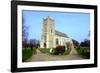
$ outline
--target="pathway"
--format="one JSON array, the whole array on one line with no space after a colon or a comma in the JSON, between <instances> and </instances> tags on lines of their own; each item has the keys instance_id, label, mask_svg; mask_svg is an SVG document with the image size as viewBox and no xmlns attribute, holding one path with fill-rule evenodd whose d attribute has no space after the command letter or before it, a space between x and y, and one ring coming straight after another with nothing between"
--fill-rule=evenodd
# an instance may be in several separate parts
<instances>
[{"instance_id":1,"label":"pathway","mask_svg":"<svg viewBox=\"0 0 100 73\"><path fill-rule=\"evenodd\" d=\"M27 60L27 62L40 61L52 61L65 60L81 60L82 58L77 54L76 53L68 55L53 55L45 54L41 52L37 49L37 52L34 56L33 54L31 58Z\"/></svg>"}]
</instances>

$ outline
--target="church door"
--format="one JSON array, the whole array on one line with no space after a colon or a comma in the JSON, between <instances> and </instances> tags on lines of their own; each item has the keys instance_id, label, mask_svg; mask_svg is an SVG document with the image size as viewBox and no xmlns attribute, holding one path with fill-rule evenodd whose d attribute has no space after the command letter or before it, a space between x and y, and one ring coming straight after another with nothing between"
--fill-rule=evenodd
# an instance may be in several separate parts
<instances>
[{"instance_id":1,"label":"church door","mask_svg":"<svg viewBox=\"0 0 100 73\"><path fill-rule=\"evenodd\" d=\"M44 48L46 48L46 43L44 43Z\"/></svg>"}]
</instances>

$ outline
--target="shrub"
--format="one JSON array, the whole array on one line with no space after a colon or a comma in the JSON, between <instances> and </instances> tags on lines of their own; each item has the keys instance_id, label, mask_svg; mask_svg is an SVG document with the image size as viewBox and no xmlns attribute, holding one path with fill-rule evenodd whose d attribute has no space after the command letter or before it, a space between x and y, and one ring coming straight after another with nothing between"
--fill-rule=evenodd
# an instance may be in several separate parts
<instances>
[{"instance_id":1,"label":"shrub","mask_svg":"<svg viewBox=\"0 0 100 73\"><path fill-rule=\"evenodd\" d=\"M55 55L63 54L65 51L65 46L62 46L60 45L56 47L55 50Z\"/></svg>"},{"instance_id":2,"label":"shrub","mask_svg":"<svg viewBox=\"0 0 100 73\"><path fill-rule=\"evenodd\" d=\"M77 51L79 55L83 57L84 58L89 59L90 57L90 51L89 47L80 47L75 49L77 50Z\"/></svg>"},{"instance_id":3,"label":"shrub","mask_svg":"<svg viewBox=\"0 0 100 73\"><path fill-rule=\"evenodd\" d=\"M33 54L37 53L36 52L36 49L34 48L32 49L28 48L24 48L22 51L22 60L23 62L30 58L32 55Z\"/></svg>"}]
</instances>

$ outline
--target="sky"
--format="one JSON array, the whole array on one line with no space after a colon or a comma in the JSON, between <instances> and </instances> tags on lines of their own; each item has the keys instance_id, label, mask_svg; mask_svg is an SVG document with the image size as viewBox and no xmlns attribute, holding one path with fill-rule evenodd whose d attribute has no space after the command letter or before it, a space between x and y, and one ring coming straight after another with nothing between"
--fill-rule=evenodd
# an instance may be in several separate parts
<instances>
[{"instance_id":1,"label":"sky","mask_svg":"<svg viewBox=\"0 0 100 73\"><path fill-rule=\"evenodd\" d=\"M42 29L43 23L43 18L47 18L45 17L50 16L53 20L54 18L55 29L68 35L69 37L74 39L78 41L79 42L80 42L87 38L89 33L90 27L90 14L88 13L84 13L68 12L56 12L40 11L33 11L35 10L31 11L27 10L23 10L22 13L24 21L24 25L28 27L28 39L34 39L34 38L38 40L42 39L41 38Z\"/></svg>"}]
</instances>

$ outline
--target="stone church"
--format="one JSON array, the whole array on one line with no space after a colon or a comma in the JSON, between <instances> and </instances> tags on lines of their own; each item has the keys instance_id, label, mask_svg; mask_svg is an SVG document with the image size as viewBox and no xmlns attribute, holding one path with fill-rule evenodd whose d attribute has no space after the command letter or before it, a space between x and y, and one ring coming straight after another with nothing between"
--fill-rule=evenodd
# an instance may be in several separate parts
<instances>
[{"instance_id":1,"label":"stone church","mask_svg":"<svg viewBox=\"0 0 100 73\"><path fill-rule=\"evenodd\" d=\"M69 47L68 44L69 43L71 49L73 47L73 43L71 38L69 38L67 34L64 33L57 30L56 29L54 21L49 15L48 18L47 16L44 20L43 18L42 30L41 34L43 35L41 35L40 48L54 48L60 45L64 46L68 48Z\"/></svg>"}]
</instances>

